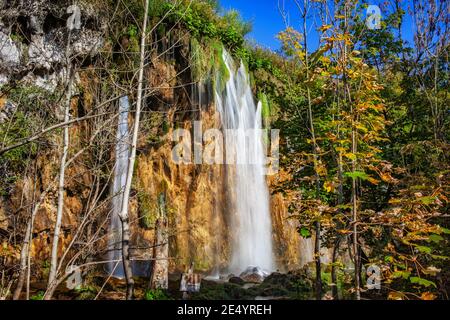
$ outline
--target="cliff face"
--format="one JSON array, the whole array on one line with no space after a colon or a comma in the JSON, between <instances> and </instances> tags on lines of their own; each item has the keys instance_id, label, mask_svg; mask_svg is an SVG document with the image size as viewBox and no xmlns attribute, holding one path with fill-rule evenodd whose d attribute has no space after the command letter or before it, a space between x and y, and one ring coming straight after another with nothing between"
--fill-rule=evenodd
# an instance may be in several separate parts
<instances>
[{"instance_id":1,"label":"cliff face","mask_svg":"<svg viewBox=\"0 0 450 320\"><path fill-rule=\"evenodd\" d=\"M99 6L87 1L82 1L78 4L83 22L83 28L76 32L70 32L67 27L67 20L74 14L69 8L73 2L68 0L56 1L42 0L38 1L28 0L20 1L0 1L1 14L0 25L0 42L2 46L0 53L0 85L21 82L40 86L53 91L66 73L66 56L78 57L84 59L96 55L105 42L105 29L107 25L104 13ZM69 32L71 37L71 44L67 43Z\"/></svg>"},{"instance_id":2,"label":"cliff face","mask_svg":"<svg viewBox=\"0 0 450 320\"><path fill-rule=\"evenodd\" d=\"M172 39L154 52L146 70L146 84L154 92L146 99L130 206L133 258L145 260L153 255L155 221L158 211L158 197L163 193L166 198L166 209L169 221L170 266L172 271L181 270L193 261L197 270L210 271L226 268L230 254L229 221L231 213L228 203L231 192L228 188L226 167L221 165L176 164L172 159L172 149L175 143L171 139L173 131L179 127L193 131L193 120L201 120L204 129L221 127L215 107L211 85L195 84L189 68L190 41L180 30L174 30ZM72 33L73 39L67 47L66 9L70 1L23 1L22 6L11 6L8 1L1 7L0 42L5 44L0 51L0 83L3 87L30 86L42 88L44 93L35 94L24 100L6 90L1 91L0 106L4 123L15 119L11 106L19 110L26 104L31 113L39 111L30 106L43 96L54 94L63 83L67 67L64 56L67 52L81 63L75 76L74 95L71 101L71 117L76 118L89 114L101 105L102 92L115 84L106 82L95 72L103 57L99 52L111 50L111 45L105 33L102 11L94 5L81 3L82 28ZM70 155L80 155L68 166L66 175L64 209L60 246L61 254L70 247L68 256L88 261L101 259L105 254L110 202L111 169L114 164L114 119L99 116L93 120L76 122L70 128ZM39 197L57 178L60 153L61 135L58 131L50 132L21 172L14 172L15 177L0 197L0 235L4 240L15 239L0 251L2 256L7 257L9 266L17 263L26 224ZM295 220L289 220L282 194L271 195L271 207L275 253L280 268L293 268L302 263L302 253L308 249L297 233ZM53 226L55 222L57 189L52 187L40 204L34 223L31 256L37 267L48 261ZM60 113L60 100L56 99L45 105L55 116L56 124ZM94 142L90 138L100 130L100 124L110 121L109 129L99 134ZM117 100L108 104L108 111L117 110ZM24 37L15 36L19 25L26 32ZM276 178L268 178L269 188ZM168 54L166 48L175 43ZM11 175L12 168L4 168ZM131 114L128 122L134 122Z\"/></svg>"}]
</instances>

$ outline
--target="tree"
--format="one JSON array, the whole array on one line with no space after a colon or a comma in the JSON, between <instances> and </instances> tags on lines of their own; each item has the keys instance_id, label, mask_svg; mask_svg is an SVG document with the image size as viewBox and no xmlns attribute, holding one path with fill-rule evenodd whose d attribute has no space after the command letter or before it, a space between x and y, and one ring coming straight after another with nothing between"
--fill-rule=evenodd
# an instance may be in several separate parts
<instances>
[{"instance_id":1,"label":"tree","mask_svg":"<svg viewBox=\"0 0 450 320\"><path fill-rule=\"evenodd\" d=\"M122 223L122 251L124 270L127 283L127 292L126 296L129 301L133 296L134 282L132 276L132 272L130 260L129 244L130 238L130 232L128 210L130 193L136 155L137 141L139 133L139 124L144 92L143 88L146 40L147 35L146 31L147 27L149 4L149 0L145 1L144 17L140 47L140 59L138 80L136 108L131 146L128 164L127 180L125 185L121 211L119 215Z\"/></svg>"}]
</instances>

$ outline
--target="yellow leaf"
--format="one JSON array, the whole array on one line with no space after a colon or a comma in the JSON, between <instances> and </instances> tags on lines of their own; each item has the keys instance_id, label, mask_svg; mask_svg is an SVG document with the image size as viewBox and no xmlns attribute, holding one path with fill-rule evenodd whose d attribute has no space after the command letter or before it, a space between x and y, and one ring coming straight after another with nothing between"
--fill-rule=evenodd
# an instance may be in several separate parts
<instances>
[{"instance_id":1,"label":"yellow leaf","mask_svg":"<svg viewBox=\"0 0 450 320\"><path fill-rule=\"evenodd\" d=\"M368 181L375 185L379 185L378 184L380 181L372 177L370 177L369 176Z\"/></svg>"},{"instance_id":2,"label":"yellow leaf","mask_svg":"<svg viewBox=\"0 0 450 320\"><path fill-rule=\"evenodd\" d=\"M332 27L331 25L322 25L319 29L320 31L324 32Z\"/></svg>"},{"instance_id":3,"label":"yellow leaf","mask_svg":"<svg viewBox=\"0 0 450 320\"><path fill-rule=\"evenodd\" d=\"M379 175L380 175L381 179L385 182L390 182L394 180L394 179L390 174L386 172L386 173L381 172Z\"/></svg>"},{"instance_id":4,"label":"yellow leaf","mask_svg":"<svg viewBox=\"0 0 450 320\"><path fill-rule=\"evenodd\" d=\"M403 294L399 292L390 292L388 296L388 300L403 300Z\"/></svg>"},{"instance_id":5,"label":"yellow leaf","mask_svg":"<svg viewBox=\"0 0 450 320\"><path fill-rule=\"evenodd\" d=\"M356 160L357 157L356 156L354 153L345 153L344 156L351 160Z\"/></svg>"},{"instance_id":6,"label":"yellow leaf","mask_svg":"<svg viewBox=\"0 0 450 320\"><path fill-rule=\"evenodd\" d=\"M316 166L316 173L320 176L325 176L327 173L326 167L320 164Z\"/></svg>"},{"instance_id":7,"label":"yellow leaf","mask_svg":"<svg viewBox=\"0 0 450 320\"><path fill-rule=\"evenodd\" d=\"M331 181L327 181L323 183L325 184L323 185L325 190L329 193L329 192L333 192L334 190L334 186L332 182Z\"/></svg>"}]
</instances>

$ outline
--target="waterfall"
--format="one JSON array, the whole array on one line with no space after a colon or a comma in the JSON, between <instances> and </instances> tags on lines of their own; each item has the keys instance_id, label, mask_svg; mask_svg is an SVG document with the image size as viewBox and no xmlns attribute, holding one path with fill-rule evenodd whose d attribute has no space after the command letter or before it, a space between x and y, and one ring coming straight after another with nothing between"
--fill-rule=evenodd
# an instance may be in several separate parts
<instances>
[{"instance_id":1,"label":"waterfall","mask_svg":"<svg viewBox=\"0 0 450 320\"><path fill-rule=\"evenodd\" d=\"M123 265L121 261L117 262L117 260L122 260L121 251L121 245L122 241L121 234L121 223L119 215L122 205L123 197L123 193L126 182L130 144L129 140L128 121L129 103L128 96L122 96L119 101L119 110L118 125L116 139L115 155L116 159L114 171L112 190L112 200L110 226L108 244L108 259L107 270L110 275L112 272L115 277L122 278L124 277Z\"/></svg>"},{"instance_id":2,"label":"waterfall","mask_svg":"<svg viewBox=\"0 0 450 320\"><path fill-rule=\"evenodd\" d=\"M260 102L256 105L251 91L248 74L243 64L236 70L233 59L224 48L222 58L228 74L226 83L221 83L220 75L215 87L216 102L225 135L225 149L230 199L232 203L231 222L232 241L231 250L230 272L239 273L250 267L258 267L266 271L273 271L275 267L272 244L272 228L269 204L269 193L265 177L265 169L266 158L262 130L262 106Z\"/></svg>"}]
</instances>

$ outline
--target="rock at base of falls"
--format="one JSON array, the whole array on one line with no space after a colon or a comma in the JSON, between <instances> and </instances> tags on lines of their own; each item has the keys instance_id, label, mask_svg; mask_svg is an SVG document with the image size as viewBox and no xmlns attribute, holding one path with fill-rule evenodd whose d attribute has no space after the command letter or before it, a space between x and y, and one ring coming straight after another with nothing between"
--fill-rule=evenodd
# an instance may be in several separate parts
<instances>
[{"instance_id":1,"label":"rock at base of falls","mask_svg":"<svg viewBox=\"0 0 450 320\"><path fill-rule=\"evenodd\" d=\"M299 269L290 271L286 273L274 272L266 276L262 282L246 282L251 279L244 280L241 276L229 275L222 280L218 279L215 280L211 279L209 280L203 279L200 291L192 294L190 298L194 299L219 300L233 300L274 299L278 300L291 299L312 299L314 296L314 280L308 278L303 270ZM256 274L259 278L267 274L261 270L256 270ZM255 273L253 273L254 267L248 269L248 275L256 278Z\"/></svg>"},{"instance_id":2,"label":"rock at base of falls","mask_svg":"<svg viewBox=\"0 0 450 320\"><path fill-rule=\"evenodd\" d=\"M235 276L233 276L229 278L228 282L231 283L237 284L240 285L244 285L245 283L245 282L242 278Z\"/></svg>"},{"instance_id":3,"label":"rock at base of falls","mask_svg":"<svg viewBox=\"0 0 450 320\"><path fill-rule=\"evenodd\" d=\"M246 270L241 273L239 277L245 282L252 283L262 283L267 276L269 276L269 273L258 267L249 266Z\"/></svg>"}]
</instances>

